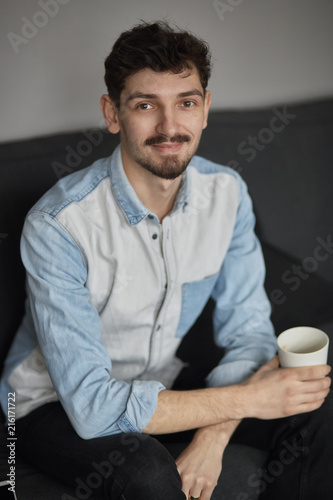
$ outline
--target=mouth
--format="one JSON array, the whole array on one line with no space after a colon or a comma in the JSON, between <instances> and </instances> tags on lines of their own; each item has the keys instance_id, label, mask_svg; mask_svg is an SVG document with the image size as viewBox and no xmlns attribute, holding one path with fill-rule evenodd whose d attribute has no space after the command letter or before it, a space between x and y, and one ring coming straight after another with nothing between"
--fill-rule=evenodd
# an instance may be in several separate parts
<instances>
[{"instance_id":1,"label":"mouth","mask_svg":"<svg viewBox=\"0 0 333 500\"><path fill-rule=\"evenodd\" d=\"M145 141L145 146L150 146L156 150L160 154L164 155L176 154L180 151L182 147L185 142L190 142L191 140L190 136L183 134L177 134L170 138L163 135L154 136L149 138Z\"/></svg>"},{"instance_id":2,"label":"mouth","mask_svg":"<svg viewBox=\"0 0 333 500\"><path fill-rule=\"evenodd\" d=\"M175 154L179 152L182 147L184 143L183 142L179 143L167 143L155 144L151 146L157 151L162 154Z\"/></svg>"}]
</instances>

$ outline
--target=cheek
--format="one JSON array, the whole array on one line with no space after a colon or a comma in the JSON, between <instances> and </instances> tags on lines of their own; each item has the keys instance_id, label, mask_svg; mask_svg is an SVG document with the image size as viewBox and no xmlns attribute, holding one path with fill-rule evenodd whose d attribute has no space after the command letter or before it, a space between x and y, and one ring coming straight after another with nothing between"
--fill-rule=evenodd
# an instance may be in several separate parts
<instances>
[{"instance_id":1,"label":"cheek","mask_svg":"<svg viewBox=\"0 0 333 500\"><path fill-rule=\"evenodd\" d=\"M126 129L126 134L130 139L132 141L138 142L142 142L154 133L154 125L153 120L147 118L139 117L132 117L125 121L122 126L124 131Z\"/></svg>"},{"instance_id":2,"label":"cheek","mask_svg":"<svg viewBox=\"0 0 333 500\"><path fill-rule=\"evenodd\" d=\"M192 112L194 113L190 116L192 117L186 117L186 118L183 122L183 126L189 130L194 135L196 135L201 134L202 130L203 129L205 125L205 121L204 114L200 112Z\"/></svg>"},{"instance_id":3,"label":"cheek","mask_svg":"<svg viewBox=\"0 0 333 500\"><path fill-rule=\"evenodd\" d=\"M202 131L204 127L204 121L202 120L198 120L193 123L191 128L189 128L189 129L194 137L200 137L202 133Z\"/></svg>"}]
</instances>

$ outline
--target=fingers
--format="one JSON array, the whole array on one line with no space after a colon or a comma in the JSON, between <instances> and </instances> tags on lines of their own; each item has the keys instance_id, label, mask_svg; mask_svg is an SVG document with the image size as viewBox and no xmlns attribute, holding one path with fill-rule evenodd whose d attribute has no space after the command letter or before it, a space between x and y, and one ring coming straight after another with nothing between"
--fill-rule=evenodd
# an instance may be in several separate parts
<instances>
[{"instance_id":1,"label":"fingers","mask_svg":"<svg viewBox=\"0 0 333 500\"><path fill-rule=\"evenodd\" d=\"M308 413L316 410L320 408L324 402L326 400L324 399L311 403L304 403L297 406L297 410L291 413L290 412L290 416L304 413Z\"/></svg>"},{"instance_id":2,"label":"fingers","mask_svg":"<svg viewBox=\"0 0 333 500\"><path fill-rule=\"evenodd\" d=\"M214 489L217 483L211 478L205 477L194 477L189 474L182 474L182 490L185 494L186 498L192 499L191 497L195 498L199 498L201 500L210 500Z\"/></svg>"},{"instance_id":3,"label":"fingers","mask_svg":"<svg viewBox=\"0 0 333 500\"><path fill-rule=\"evenodd\" d=\"M205 489L202 493L200 497L200 500L211 500L212 495L214 490L214 488L210 489Z\"/></svg>"},{"instance_id":4,"label":"fingers","mask_svg":"<svg viewBox=\"0 0 333 500\"><path fill-rule=\"evenodd\" d=\"M332 368L328 365L321 365L319 366L305 367L303 378L304 381L309 380L313 380L325 377L330 373L331 369Z\"/></svg>"},{"instance_id":5,"label":"fingers","mask_svg":"<svg viewBox=\"0 0 333 500\"><path fill-rule=\"evenodd\" d=\"M199 480L197 481L193 481L190 486L188 482L186 485L183 481L182 490L186 494L186 498L200 498L200 500L210 500L214 489L216 485L212 482Z\"/></svg>"},{"instance_id":6,"label":"fingers","mask_svg":"<svg viewBox=\"0 0 333 500\"><path fill-rule=\"evenodd\" d=\"M331 384L331 378L329 377L326 377L315 380L307 381L303 382L304 384L304 388L305 392L313 393L317 393L318 394L324 391L327 391L327 395L329 391Z\"/></svg>"},{"instance_id":7,"label":"fingers","mask_svg":"<svg viewBox=\"0 0 333 500\"><path fill-rule=\"evenodd\" d=\"M192 489L191 490L191 491L186 498L191 499L210 500L214 489L209 489L205 488L205 489L200 492L200 493L194 490L194 493Z\"/></svg>"},{"instance_id":8,"label":"fingers","mask_svg":"<svg viewBox=\"0 0 333 500\"><path fill-rule=\"evenodd\" d=\"M304 382L300 381L293 384L293 387L288 387L286 395L285 403L282 408L283 416L289 416L313 411L321 407L330 391L331 378L326 377L318 380Z\"/></svg>"},{"instance_id":9,"label":"fingers","mask_svg":"<svg viewBox=\"0 0 333 500\"><path fill-rule=\"evenodd\" d=\"M327 376L331 369L328 365L313 366L309 367L285 368L277 368L278 359L276 356L265 365L253 376L247 381L246 390L250 387L247 407L249 416L253 416L257 418L268 419L285 417L315 410L319 408L323 403L329 392L329 388L331 384L331 378Z\"/></svg>"},{"instance_id":10,"label":"fingers","mask_svg":"<svg viewBox=\"0 0 333 500\"><path fill-rule=\"evenodd\" d=\"M191 499L189 500L199 499L197 500L201 499L200 494L193 493L192 492L185 498Z\"/></svg>"},{"instance_id":11,"label":"fingers","mask_svg":"<svg viewBox=\"0 0 333 500\"><path fill-rule=\"evenodd\" d=\"M301 394L296 397L294 401L295 405L299 405L308 403L312 403L316 404L317 402L324 401L329 393L329 389L325 389L317 392L308 392Z\"/></svg>"},{"instance_id":12,"label":"fingers","mask_svg":"<svg viewBox=\"0 0 333 500\"><path fill-rule=\"evenodd\" d=\"M305 381L309 381L319 379L325 377L330 373L331 369L330 365L320 365L316 366L313 366L293 368L285 368L282 370L290 371L298 380Z\"/></svg>"},{"instance_id":13,"label":"fingers","mask_svg":"<svg viewBox=\"0 0 333 500\"><path fill-rule=\"evenodd\" d=\"M291 376L285 377L280 381L286 383L286 388L285 393L287 397L293 397L297 396L302 397L306 394L311 394L318 399L321 397L326 397L329 391L331 384L331 377L326 377L320 378L313 380L296 380Z\"/></svg>"},{"instance_id":14,"label":"fingers","mask_svg":"<svg viewBox=\"0 0 333 500\"><path fill-rule=\"evenodd\" d=\"M285 396L287 405L291 405L294 406L305 403L315 403L318 401L324 400L327 396L330 390L331 382L331 378L326 376L326 377L309 380L295 379L292 371L291 373L286 371L283 375L281 382L285 384Z\"/></svg>"}]
</instances>

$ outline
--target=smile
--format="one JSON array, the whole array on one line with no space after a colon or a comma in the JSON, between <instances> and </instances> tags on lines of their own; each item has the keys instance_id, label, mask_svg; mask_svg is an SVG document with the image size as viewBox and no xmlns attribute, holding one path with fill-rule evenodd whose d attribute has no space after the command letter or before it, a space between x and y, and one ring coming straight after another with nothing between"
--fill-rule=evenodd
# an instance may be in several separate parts
<instances>
[{"instance_id":1,"label":"smile","mask_svg":"<svg viewBox=\"0 0 333 500\"><path fill-rule=\"evenodd\" d=\"M184 143L162 143L160 144L156 144L151 146L158 151L158 152L164 154L174 154L179 152L183 144Z\"/></svg>"}]
</instances>

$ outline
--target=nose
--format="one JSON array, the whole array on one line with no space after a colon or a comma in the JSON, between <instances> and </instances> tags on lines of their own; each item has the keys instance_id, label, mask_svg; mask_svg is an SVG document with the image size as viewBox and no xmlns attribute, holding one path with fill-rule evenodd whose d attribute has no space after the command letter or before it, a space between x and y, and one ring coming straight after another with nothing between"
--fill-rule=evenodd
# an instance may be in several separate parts
<instances>
[{"instance_id":1,"label":"nose","mask_svg":"<svg viewBox=\"0 0 333 500\"><path fill-rule=\"evenodd\" d=\"M173 137L175 134L179 133L179 125L177 119L176 110L169 108L163 107L160 111L158 115L158 119L156 127L156 133L164 135L169 138Z\"/></svg>"}]
</instances>

